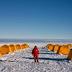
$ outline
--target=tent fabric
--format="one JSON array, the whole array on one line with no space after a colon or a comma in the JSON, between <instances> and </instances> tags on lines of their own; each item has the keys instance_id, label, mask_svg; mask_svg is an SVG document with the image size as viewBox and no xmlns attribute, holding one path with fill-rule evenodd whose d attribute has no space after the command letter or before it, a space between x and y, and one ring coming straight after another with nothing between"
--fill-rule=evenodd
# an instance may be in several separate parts
<instances>
[{"instance_id":1,"label":"tent fabric","mask_svg":"<svg viewBox=\"0 0 72 72\"><path fill-rule=\"evenodd\" d=\"M15 46L15 51L19 50L20 48L21 50L21 46L18 44L16 45Z\"/></svg>"},{"instance_id":2,"label":"tent fabric","mask_svg":"<svg viewBox=\"0 0 72 72\"><path fill-rule=\"evenodd\" d=\"M26 44L22 44L21 47L21 49L28 48L30 47Z\"/></svg>"},{"instance_id":3,"label":"tent fabric","mask_svg":"<svg viewBox=\"0 0 72 72\"><path fill-rule=\"evenodd\" d=\"M61 45L56 44L54 47L53 51L57 52L60 46Z\"/></svg>"},{"instance_id":4,"label":"tent fabric","mask_svg":"<svg viewBox=\"0 0 72 72\"><path fill-rule=\"evenodd\" d=\"M69 48L72 47L72 45L70 44L67 45Z\"/></svg>"},{"instance_id":5,"label":"tent fabric","mask_svg":"<svg viewBox=\"0 0 72 72\"><path fill-rule=\"evenodd\" d=\"M47 44L48 51L49 50L51 50L52 52L53 48L53 44Z\"/></svg>"},{"instance_id":6,"label":"tent fabric","mask_svg":"<svg viewBox=\"0 0 72 72\"><path fill-rule=\"evenodd\" d=\"M69 47L64 45L60 46L57 52L59 54L68 55L70 51Z\"/></svg>"},{"instance_id":7,"label":"tent fabric","mask_svg":"<svg viewBox=\"0 0 72 72\"><path fill-rule=\"evenodd\" d=\"M11 54L14 50L15 52L15 47L12 43L10 46L9 44L9 50Z\"/></svg>"},{"instance_id":8,"label":"tent fabric","mask_svg":"<svg viewBox=\"0 0 72 72\"><path fill-rule=\"evenodd\" d=\"M4 45L0 47L0 53L3 54L8 54L9 52L9 47L6 45Z\"/></svg>"}]
</instances>

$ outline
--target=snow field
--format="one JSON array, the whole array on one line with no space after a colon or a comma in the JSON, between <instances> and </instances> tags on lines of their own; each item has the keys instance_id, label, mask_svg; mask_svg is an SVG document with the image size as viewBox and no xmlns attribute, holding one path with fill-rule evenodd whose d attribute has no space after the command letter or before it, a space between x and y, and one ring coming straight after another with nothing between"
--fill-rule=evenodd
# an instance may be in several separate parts
<instances>
[{"instance_id":1,"label":"snow field","mask_svg":"<svg viewBox=\"0 0 72 72\"><path fill-rule=\"evenodd\" d=\"M54 53L56 52L48 51L48 49L44 46L48 45L45 43L29 43L28 46L29 44L30 48L21 50L18 51L13 53L14 54L9 54L3 55L3 57L4 58L0 59L0 72L72 72L72 61L66 60L67 56L68 55L61 55ZM36 44L37 45L39 50L39 54L40 52L39 57L39 63L35 63L33 59L33 57L31 53L33 48Z\"/></svg>"}]
</instances>

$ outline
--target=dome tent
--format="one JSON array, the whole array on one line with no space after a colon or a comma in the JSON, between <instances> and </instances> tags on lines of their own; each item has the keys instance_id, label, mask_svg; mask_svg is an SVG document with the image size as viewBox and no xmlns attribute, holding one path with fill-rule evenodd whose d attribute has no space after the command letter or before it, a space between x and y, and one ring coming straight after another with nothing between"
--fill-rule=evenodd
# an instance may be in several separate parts
<instances>
[{"instance_id":1,"label":"dome tent","mask_svg":"<svg viewBox=\"0 0 72 72\"><path fill-rule=\"evenodd\" d=\"M54 47L53 51L57 52L60 46L61 45L56 44Z\"/></svg>"},{"instance_id":2,"label":"dome tent","mask_svg":"<svg viewBox=\"0 0 72 72\"><path fill-rule=\"evenodd\" d=\"M2 58L1 51L0 53L0 58Z\"/></svg>"},{"instance_id":3,"label":"dome tent","mask_svg":"<svg viewBox=\"0 0 72 72\"><path fill-rule=\"evenodd\" d=\"M72 60L72 50L71 48L67 58L68 60Z\"/></svg>"},{"instance_id":4,"label":"dome tent","mask_svg":"<svg viewBox=\"0 0 72 72\"><path fill-rule=\"evenodd\" d=\"M15 49L15 47L12 43L10 46L9 44L9 50L11 54Z\"/></svg>"},{"instance_id":5,"label":"dome tent","mask_svg":"<svg viewBox=\"0 0 72 72\"><path fill-rule=\"evenodd\" d=\"M60 46L57 52L59 54L68 55L70 51L69 47L64 45Z\"/></svg>"},{"instance_id":6,"label":"dome tent","mask_svg":"<svg viewBox=\"0 0 72 72\"><path fill-rule=\"evenodd\" d=\"M21 47L21 49L28 48L30 47L26 44L22 44Z\"/></svg>"},{"instance_id":7,"label":"dome tent","mask_svg":"<svg viewBox=\"0 0 72 72\"><path fill-rule=\"evenodd\" d=\"M52 52L53 48L53 44L47 44L48 51L49 50L51 50Z\"/></svg>"},{"instance_id":8,"label":"dome tent","mask_svg":"<svg viewBox=\"0 0 72 72\"><path fill-rule=\"evenodd\" d=\"M62 49L66 46L64 45L63 45L59 47L57 53L58 54L62 54Z\"/></svg>"},{"instance_id":9,"label":"dome tent","mask_svg":"<svg viewBox=\"0 0 72 72\"><path fill-rule=\"evenodd\" d=\"M51 45L53 44L47 44L47 48Z\"/></svg>"},{"instance_id":10,"label":"dome tent","mask_svg":"<svg viewBox=\"0 0 72 72\"><path fill-rule=\"evenodd\" d=\"M2 58L1 52L0 54L0 58Z\"/></svg>"},{"instance_id":11,"label":"dome tent","mask_svg":"<svg viewBox=\"0 0 72 72\"><path fill-rule=\"evenodd\" d=\"M72 45L70 44L67 45L69 48L72 47Z\"/></svg>"},{"instance_id":12,"label":"dome tent","mask_svg":"<svg viewBox=\"0 0 72 72\"><path fill-rule=\"evenodd\" d=\"M21 48L19 44L15 45L15 51L20 50L18 49L22 49Z\"/></svg>"},{"instance_id":13,"label":"dome tent","mask_svg":"<svg viewBox=\"0 0 72 72\"><path fill-rule=\"evenodd\" d=\"M6 45L4 45L0 47L0 53L3 54L8 54L9 52L9 47Z\"/></svg>"}]
</instances>

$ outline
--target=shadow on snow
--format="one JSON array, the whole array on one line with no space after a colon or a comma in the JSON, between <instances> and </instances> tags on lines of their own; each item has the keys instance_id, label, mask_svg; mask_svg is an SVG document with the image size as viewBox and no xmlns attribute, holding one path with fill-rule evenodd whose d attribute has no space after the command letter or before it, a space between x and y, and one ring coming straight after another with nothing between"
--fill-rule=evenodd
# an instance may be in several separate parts
<instances>
[{"instance_id":1,"label":"shadow on snow","mask_svg":"<svg viewBox=\"0 0 72 72\"><path fill-rule=\"evenodd\" d=\"M38 53L41 54L48 54L52 55L53 54L57 54L55 53Z\"/></svg>"},{"instance_id":2,"label":"shadow on snow","mask_svg":"<svg viewBox=\"0 0 72 72\"><path fill-rule=\"evenodd\" d=\"M39 58L39 60L48 60L59 61L63 61L68 59L65 58L60 58L62 59L58 58ZM33 59L35 58L29 57L23 57L22 58L29 59Z\"/></svg>"}]
</instances>

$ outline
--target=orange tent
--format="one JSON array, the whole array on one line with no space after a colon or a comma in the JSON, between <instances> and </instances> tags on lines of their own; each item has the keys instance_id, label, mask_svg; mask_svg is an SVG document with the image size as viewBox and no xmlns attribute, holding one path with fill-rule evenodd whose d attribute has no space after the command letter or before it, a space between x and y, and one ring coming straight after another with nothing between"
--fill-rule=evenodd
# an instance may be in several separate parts
<instances>
[{"instance_id":1,"label":"orange tent","mask_svg":"<svg viewBox=\"0 0 72 72\"><path fill-rule=\"evenodd\" d=\"M2 58L1 51L0 53L0 58Z\"/></svg>"},{"instance_id":2,"label":"orange tent","mask_svg":"<svg viewBox=\"0 0 72 72\"><path fill-rule=\"evenodd\" d=\"M51 44L47 44L47 48L52 51L53 49L53 45Z\"/></svg>"},{"instance_id":3,"label":"orange tent","mask_svg":"<svg viewBox=\"0 0 72 72\"><path fill-rule=\"evenodd\" d=\"M15 45L15 51L20 50L18 49L22 49L21 48L19 44Z\"/></svg>"},{"instance_id":4,"label":"orange tent","mask_svg":"<svg viewBox=\"0 0 72 72\"><path fill-rule=\"evenodd\" d=\"M57 53L60 54L68 55L70 51L69 47L64 45L63 45L58 49Z\"/></svg>"},{"instance_id":5,"label":"orange tent","mask_svg":"<svg viewBox=\"0 0 72 72\"><path fill-rule=\"evenodd\" d=\"M28 48L30 47L26 44L22 44L21 47L21 49Z\"/></svg>"},{"instance_id":6,"label":"orange tent","mask_svg":"<svg viewBox=\"0 0 72 72\"><path fill-rule=\"evenodd\" d=\"M1 52L0 54L0 58L2 58Z\"/></svg>"},{"instance_id":7,"label":"orange tent","mask_svg":"<svg viewBox=\"0 0 72 72\"><path fill-rule=\"evenodd\" d=\"M10 46L9 44L9 50L11 54L15 49L15 47L12 43Z\"/></svg>"},{"instance_id":8,"label":"orange tent","mask_svg":"<svg viewBox=\"0 0 72 72\"><path fill-rule=\"evenodd\" d=\"M70 44L67 45L69 48L72 47L72 45Z\"/></svg>"},{"instance_id":9,"label":"orange tent","mask_svg":"<svg viewBox=\"0 0 72 72\"><path fill-rule=\"evenodd\" d=\"M53 44L47 44L47 48L51 45Z\"/></svg>"},{"instance_id":10,"label":"orange tent","mask_svg":"<svg viewBox=\"0 0 72 72\"><path fill-rule=\"evenodd\" d=\"M67 58L68 60L72 60L72 50L71 48Z\"/></svg>"},{"instance_id":11,"label":"orange tent","mask_svg":"<svg viewBox=\"0 0 72 72\"><path fill-rule=\"evenodd\" d=\"M56 44L54 47L53 51L57 52L60 46L61 45Z\"/></svg>"},{"instance_id":12,"label":"orange tent","mask_svg":"<svg viewBox=\"0 0 72 72\"><path fill-rule=\"evenodd\" d=\"M61 50L62 52L62 49L66 46L64 45L63 45L59 47L57 53L58 54L62 54Z\"/></svg>"},{"instance_id":13,"label":"orange tent","mask_svg":"<svg viewBox=\"0 0 72 72\"><path fill-rule=\"evenodd\" d=\"M9 52L9 47L6 45L4 45L0 47L0 53L3 54L8 54Z\"/></svg>"}]
</instances>

